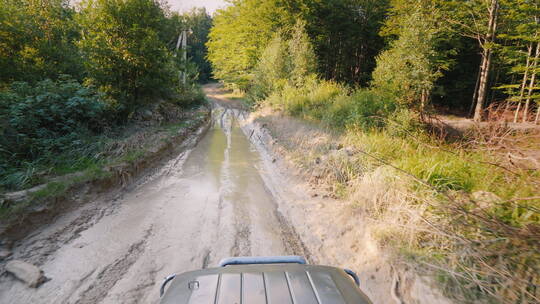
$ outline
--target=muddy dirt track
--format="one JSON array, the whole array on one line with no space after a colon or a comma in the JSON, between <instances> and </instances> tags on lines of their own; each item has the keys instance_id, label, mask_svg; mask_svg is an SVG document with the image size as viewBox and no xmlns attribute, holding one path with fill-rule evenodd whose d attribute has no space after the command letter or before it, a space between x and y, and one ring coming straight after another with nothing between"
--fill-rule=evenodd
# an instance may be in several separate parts
<instances>
[{"instance_id":1,"label":"muddy dirt track","mask_svg":"<svg viewBox=\"0 0 540 304\"><path fill-rule=\"evenodd\" d=\"M214 266L224 257L244 255L273 255L296 254L298 246L278 212L276 204L261 177L262 163L260 157L238 125L238 111L220 106L214 109L211 127L195 147L178 155L164 166L152 178L113 199L93 202L60 218L52 225L16 244L13 253L14 257L38 265L50 280L34 290L4 273L0 278L0 303L157 303L159 298L159 286L163 278L172 273Z\"/></svg>"}]
</instances>

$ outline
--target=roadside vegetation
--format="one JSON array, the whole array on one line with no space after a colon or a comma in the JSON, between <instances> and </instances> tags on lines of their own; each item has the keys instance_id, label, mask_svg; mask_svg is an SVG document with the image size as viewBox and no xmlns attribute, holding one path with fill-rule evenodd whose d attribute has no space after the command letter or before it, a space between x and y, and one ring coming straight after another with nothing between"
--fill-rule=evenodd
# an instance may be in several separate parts
<instances>
[{"instance_id":1,"label":"roadside vegetation","mask_svg":"<svg viewBox=\"0 0 540 304\"><path fill-rule=\"evenodd\" d=\"M86 0L75 3L64 0L40 1L0 0L0 193L18 191L49 182L54 177L77 172L98 172L113 160L107 152L118 143L145 127L171 123L184 119L190 109L205 102L199 83L210 79L210 67L206 59L206 41L212 20L203 8L181 14L171 11L166 3L149 0ZM183 50L176 47L181 31L188 31L188 57L184 62ZM131 157L132 149L112 158ZM186 83L180 83L179 72L187 73ZM162 111L178 114L164 120Z\"/></svg>"},{"instance_id":2,"label":"roadside vegetation","mask_svg":"<svg viewBox=\"0 0 540 304\"><path fill-rule=\"evenodd\" d=\"M534 122L539 111L538 56L540 6L532 1L415 1L403 0L381 1L351 0L321 1L263 1L241 0L218 12L210 34L209 57L216 75L229 87L246 93L247 103L255 110L265 108L309 121L338 135L332 142L313 142L314 138L288 139L289 152L300 167L312 175L319 176L336 197L350 201L361 211L381 246L391 252L392 262L413 267L436 278L445 294L460 303L535 303L540 301L540 170L538 155L540 142L538 130L520 131L509 128L505 121ZM438 116L442 110L466 115L469 111L476 121L496 118L456 136L450 136Z\"/></svg>"}]
</instances>

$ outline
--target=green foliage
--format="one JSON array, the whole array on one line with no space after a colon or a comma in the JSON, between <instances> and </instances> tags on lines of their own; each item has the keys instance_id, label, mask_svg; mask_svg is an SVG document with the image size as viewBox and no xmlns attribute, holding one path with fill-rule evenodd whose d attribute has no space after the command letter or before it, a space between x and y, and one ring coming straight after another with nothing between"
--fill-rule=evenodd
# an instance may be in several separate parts
<instances>
[{"instance_id":1,"label":"green foliage","mask_svg":"<svg viewBox=\"0 0 540 304\"><path fill-rule=\"evenodd\" d=\"M193 84L201 71L208 75L208 63L204 66L205 40L211 21L205 10L196 10L182 15L171 13L164 2L149 0L85 0L71 6L68 0L33 1L0 0L0 189L17 189L36 184L45 176L68 173L92 167L99 162L96 155L104 141L103 133L119 122L126 122L138 108L163 99L173 100L185 106L191 106L204 100L200 87ZM178 34L190 27L193 32L189 38L191 60L184 62L183 56L176 56L175 51ZM178 73L182 70L188 74L188 83L184 86L179 85Z\"/></svg>"},{"instance_id":2,"label":"green foliage","mask_svg":"<svg viewBox=\"0 0 540 304\"><path fill-rule=\"evenodd\" d=\"M36 168L43 164L61 163L65 158L69 159L70 166L76 166L80 160L93 152L97 147L91 138L101 132L107 124L107 112L108 105L104 100L103 95L90 88L81 85L70 77L62 77L59 81L44 80L33 86L25 82L14 82L9 90L0 93L0 157L2 186L9 187L28 184Z\"/></svg>"},{"instance_id":3,"label":"green foliage","mask_svg":"<svg viewBox=\"0 0 540 304\"><path fill-rule=\"evenodd\" d=\"M282 90L286 85L290 85L294 87L300 87L305 85L308 80L316 78L316 57L312 45L306 32L304 22L298 21L293 28L289 40L285 39L283 34L276 34L266 47L262 54L258 64L254 72L254 78L249 87L249 98L254 102L263 100L273 92Z\"/></svg>"},{"instance_id":4,"label":"green foliage","mask_svg":"<svg viewBox=\"0 0 540 304\"><path fill-rule=\"evenodd\" d=\"M208 58L212 64L214 76L238 89L246 90L252 79L252 74L259 60L260 56L276 31L288 16L279 6L279 0L237 0L231 5L217 12L214 17L214 25L210 32L208 44Z\"/></svg>"},{"instance_id":5,"label":"green foliage","mask_svg":"<svg viewBox=\"0 0 540 304\"><path fill-rule=\"evenodd\" d=\"M431 233L418 233L416 225L411 228L406 242L401 242L395 235L403 232L404 226L401 222L392 229L392 245L400 249L406 248L410 258L415 258L410 262L424 261L445 272L443 287L449 296L456 298L459 303L476 303L486 301L490 303L517 303L515 299L524 299L527 304L533 296L528 290L534 290L538 271L538 252L532 249L537 238L537 232L528 229L538 226L539 220L537 190L538 172L521 170L509 175L507 169L491 165L499 161L498 156L484 150L468 149L446 144L412 133L405 136L393 136L385 130L381 132L361 132L349 133L347 143L381 159L406 173L392 169L390 175L400 181L407 180L411 175L426 182L429 187L410 179L409 185L412 197L408 211L422 208L422 219L430 222L438 228ZM366 155L361 162L368 167L389 167ZM393 211L397 205L403 206L403 202L391 202L388 209ZM390 220L385 229L393 225ZM532 198L521 202L520 198ZM388 213L392 219L396 214ZM482 199L482 193L488 194ZM372 214L375 218L381 214Z\"/></svg>"},{"instance_id":6,"label":"green foliage","mask_svg":"<svg viewBox=\"0 0 540 304\"><path fill-rule=\"evenodd\" d=\"M400 102L410 107L423 111L431 94L435 82L441 75L440 71L443 67L439 60L439 54L435 48L436 43L439 32L436 26L436 11L430 11L429 15L424 12L425 8L418 4L413 4L407 16L400 15L400 27L397 33L398 39L392 42L389 50L385 51L377 58L377 66L373 74L373 86L377 89L393 95Z\"/></svg>"},{"instance_id":7,"label":"green foliage","mask_svg":"<svg viewBox=\"0 0 540 304\"><path fill-rule=\"evenodd\" d=\"M296 24L292 29L291 37L288 43L288 53L291 56L288 58L290 66L290 79L296 87L302 86L306 83L306 79L317 73L317 59L311 42L306 30L306 25L304 21L298 20Z\"/></svg>"},{"instance_id":8,"label":"green foliage","mask_svg":"<svg viewBox=\"0 0 540 304\"><path fill-rule=\"evenodd\" d=\"M459 36L450 38L440 44L440 49L447 50L451 50L448 54L448 70L442 71L441 77L437 80L433 91L432 102L436 104L457 112L462 111L469 108L475 88L478 74L478 68L480 64L479 47L472 39L468 37Z\"/></svg>"},{"instance_id":9,"label":"green foliage","mask_svg":"<svg viewBox=\"0 0 540 304\"><path fill-rule=\"evenodd\" d=\"M328 108L338 96L347 92L346 88L334 82L311 80L304 86L297 89L295 87L289 87L284 90L283 98L286 106L286 110L291 114L311 119L322 120L326 114ZM290 91L296 90L298 91L294 93Z\"/></svg>"},{"instance_id":10,"label":"green foliage","mask_svg":"<svg viewBox=\"0 0 540 304\"><path fill-rule=\"evenodd\" d=\"M161 37L162 31L166 24L166 19L164 12L159 3L151 0L88 0L81 4L82 10L78 20L81 25L83 38L78 43L84 57L84 62L88 75L86 82L96 86L102 91L119 101L119 110L126 115L130 114L140 104L148 103L153 98L170 94L169 90L173 87L176 77L174 59L171 52L169 52L163 39L171 37Z\"/></svg>"},{"instance_id":11,"label":"green foliage","mask_svg":"<svg viewBox=\"0 0 540 304\"><path fill-rule=\"evenodd\" d=\"M206 97L202 89L199 85L195 84L191 84L191 85L181 88L179 94L174 100L175 103L183 107L188 108L196 106L201 104L206 101Z\"/></svg>"},{"instance_id":12,"label":"green foliage","mask_svg":"<svg viewBox=\"0 0 540 304\"><path fill-rule=\"evenodd\" d=\"M315 64L307 62L302 63L318 67L317 73L324 78L366 85L375 64L373 59L384 46L382 38L378 35L388 4L387 0L334 0L330 1L306 0L283 1L277 0L240 0L232 2L230 6L216 13L208 44L209 50L209 59L212 63L215 77L242 90L247 89L254 76L254 71L265 48L277 32L283 33L285 41L295 34L295 26L300 19L311 42L313 51L318 59Z\"/></svg>"},{"instance_id":13,"label":"green foliage","mask_svg":"<svg viewBox=\"0 0 540 304\"><path fill-rule=\"evenodd\" d=\"M401 108L391 114L386 123L385 130L389 135L399 137L418 136L419 138L423 137L424 133L425 127L417 113L405 108Z\"/></svg>"},{"instance_id":14,"label":"green foliage","mask_svg":"<svg viewBox=\"0 0 540 304\"><path fill-rule=\"evenodd\" d=\"M90 134L99 132L105 125L104 113L106 105L101 95L91 88L83 87L77 82L69 78L65 78L55 82L48 80L38 82L34 87L24 82L14 82L10 90L0 93L0 114L4 123L2 127L3 135L1 141L2 150L7 153L21 156L30 159L34 159L45 153L61 152L68 144L82 144L72 140L82 134Z\"/></svg>"},{"instance_id":15,"label":"green foliage","mask_svg":"<svg viewBox=\"0 0 540 304\"><path fill-rule=\"evenodd\" d=\"M322 81L312 78L303 87L298 87L287 85L281 90L273 92L265 102L273 107L281 109L292 115L315 121L319 121L330 127L338 129L370 130L374 128L380 128L385 126L387 118L393 115L397 108L397 106L392 97L383 95L375 91L366 89L359 89L352 92L346 87L333 82L326 81Z\"/></svg>"},{"instance_id":16,"label":"green foliage","mask_svg":"<svg viewBox=\"0 0 540 304\"><path fill-rule=\"evenodd\" d=\"M525 0L503 0L501 4L504 11L504 18L506 25L506 30L499 35L499 38L504 40L496 46L500 55L501 63L507 68L506 73L514 77L503 79L497 88L507 94L509 102L523 102L530 95L530 99L540 101L539 96L535 96L540 89L540 85L527 83L527 89L531 87L531 92L526 94L522 94L521 89L524 77L529 81L532 74L538 74L540 70L538 66L538 62L534 63L535 47L540 41L540 4Z\"/></svg>"},{"instance_id":17,"label":"green foliage","mask_svg":"<svg viewBox=\"0 0 540 304\"><path fill-rule=\"evenodd\" d=\"M188 55L192 63L194 63L198 70L198 75L197 80L203 83L209 81L212 77L212 71L210 62L207 60L206 56L208 52L206 44L208 40L208 36L212 25L212 19L204 8L194 8L194 9L182 15L183 24L193 32L188 39L188 46L189 44Z\"/></svg>"},{"instance_id":18,"label":"green foliage","mask_svg":"<svg viewBox=\"0 0 540 304\"><path fill-rule=\"evenodd\" d=\"M78 26L73 19L75 12L68 4L66 0L37 1L25 0L1 0L0 5L0 83L8 83L12 81L27 81L34 82L46 78L54 79L63 74L69 74L79 79L82 77L82 69L80 57L74 42L79 38Z\"/></svg>"},{"instance_id":19,"label":"green foliage","mask_svg":"<svg viewBox=\"0 0 540 304\"><path fill-rule=\"evenodd\" d=\"M249 88L249 96L251 100L255 101L263 100L274 91L281 90L288 81L290 74L290 67L288 50L286 44L281 35L277 34L270 42L262 54L256 69L255 69L253 81Z\"/></svg>"},{"instance_id":20,"label":"green foliage","mask_svg":"<svg viewBox=\"0 0 540 304\"><path fill-rule=\"evenodd\" d=\"M386 16L389 2L388 0L297 0L293 1L283 1L283 7L293 18L292 20L300 19L305 21L307 32L311 38L318 61L318 73L323 78L358 85L367 86L371 77L371 73L375 67L375 58L385 45L383 38L378 34ZM287 26L292 27L292 22Z\"/></svg>"},{"instance_id":21,"label":"green foliage","mask_svg":"<svg viewBox=\"0 0 540 304\"><path fill-rule=\"evenodd\" d=\"M378 93L372 90L360 89L354 92L350 95L340 95L334 100L328 110L324 119L329 125L341 128L347 128L357 130L369 130L382 127L386 125L386 118L394 114L397 106L392 97L386 96Z\"/></svg>"},{"instance_id":22,"label":"green foliage","mask_svg":"<svg viewBox=\"0 0 540 304\"><path fill-rule=\"evenodd\" d=\"M166 19L163 26L160 30L160 39L166 43L168 49L173 52L183 55L181 50L176 51L179 36L184 31L188 32L187 43L187 52L189 76L197 82L204 83L211 79L211 67L209 62L206 57L207 53L206 43L208 40L208 35L213 21L204 8L194 8L189 11L181 13L175 12L169 12L164 7L164 12ZM181 70L184 70L183 62L179 62Z\"/></svg>"}]
</instances>

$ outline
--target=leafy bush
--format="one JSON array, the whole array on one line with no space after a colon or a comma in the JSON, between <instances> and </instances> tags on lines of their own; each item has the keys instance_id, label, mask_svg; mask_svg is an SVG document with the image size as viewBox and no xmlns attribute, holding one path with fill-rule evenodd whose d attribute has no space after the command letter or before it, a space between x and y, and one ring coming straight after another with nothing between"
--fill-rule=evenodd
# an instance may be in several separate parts
<instances>
[{"instance_id":1,"label":"leafy bush","mask_svg":"<svg viewBox=\"0 0 540 304\"><path fill-rule=\"evenodd\" d=\"M414 112L408 109L402 108L396 111L389 117L385 127L386 132L390 135L393 136L405 137L413 135L422 135L425 129L417 112Z\"/></svg>"},{"instance_id":2,"label":"leafy bush","mask_svg":"<svg viewBox=\"0 0 540 304\"><path fill-rule=\"evenodd\" d=\"M303 86L309 79L310 75L315 75L317 72L317 59L314 48L306 31L306 21L298 20L292 29L291 38L288 42L288 48L290 71L290 78L295 86L298 87Z\"/></svg>"},{"instance_id":3,"label":"leafy bush","mask_svg":"<svg viewBox=\"0 0 540 304\"><path fill-rule=\"evenodd\" d=\"M440 71L443 67L440 63L440 58L434 47L436 43L438 28L433 25L432 16L428 17L418 8L402 20L403 24L398 39L392 42L389 49L381 53L377 58L377 66L373 73L373 87L383 92L391 93L401 103L417 110L424 111L435 82L441 75Z\"/></svg>"},{"instance_id":4,"label":"leafy bush","mask_svg":"<svg viewBox=\"0 0 540 304\"><path fill-rule=\"evenodd\" d=\"M266 101L270 105L281 109L292 115L299 116L306 118L320 120L324 117L324 113L336 97L342 94L346 94L346 89L342 86L336 83L327 81L320 81L312 76L306 82L305 86L301 87L297 87L290 85L286 85L282 90L274 91Z\"/></svg>"},{"instance_id":5,"label":"leafy bush","mask_svg":"<svg viewBox=\"0 0 540 304\"><path fill-rule=\"evenodd\" d=\"M13 81L23 81L34 82L48 78L55 79L62 74L69 74L78 79L82 78L83 71L81 57L75 45L75 41L80 38L78 26L74 20L75 9L63 0L40 1L28 0L1 0L0 5L0 83L9 83Z\"/></svg>"},{"instance_id":6,"label":"leafy bush","mask_svg":"<svg viewBox=\"0 0 540 304\"><path fill-rule=\"evenodd\" d=\"M181 89L178 95L174 100L177 104L183 107L191 107L202 103L207 99L201 87L196 84L194 84L187 87Z\"/></svg>"},{"instance_id":7,"label":"leafy bush","mask_svg":"<svg viewBox=\"0 0 540 304\"><path fill-rule=\"evenodd\" d=\"M155 101L156 97L164 97L170 95L178 78L177 72L180 67L180 56L175 58L168 48L167 43L171 37L163 37L167 22L162 2L147 0L135 0L117 1L102 0L98 1L81 1L81 13L77 16L84 38L76 42L83 55L84 63L87 74L86 82L94 85L120 103L121 114L126 118L139 107L147 103Z\"/></svg>"},{"instance_id":8,"label":"leafy bush","mask_svg":"<svg viewBox=\"0 0 540 304\"><path fill-rule=\"evenodd\" d=\"M385 123L385 118L395 111L397 106L393 100L370 90L361 89L354 92L350 95L342 95L337 97L333 102L331 106L326 113L325 120L328 124L338 127L356 128L363 129L370 129L374 127L382 127Z\"/></svg>"},{"instance_id":9,"label":"leafy bush","mask_svg":"<svg viewBox=\"0 0 540 304\"><path fill-rule=\"evenodd\" d=\"M323 122L329 126L336 128L369 129L375 127L382 127L386 125L386 118L393 116L398 107L392 98L371 90L359 89L350 93L348 88L334 82L326 81L322 81L312 77L307 80L305 86L298 88L287 84L282 90L273 92L265 102L274 107L283 110L292 115ZM404 119L398 111L398 118ZM407 123L411 125L415 124L412 120Z\"/></svg>"},{"instance_id":10,"label":"leafy bush","mask_svg":"<svg viewBox=\"0 0 540 304\"><path fill-rule=\"evenodd\" d=\"M271 40L261 56L254 73L254 78L250 86L248 97L253 102L263 100L270 95L273 91L280 90L286 85L288 81L287 78L290 73L287 52L288 54L287 48L283 39L280 34L276 34L274 38Z\"/></svg>"},{"instance_id":11,"label":"leafy bush","mask_svg":"<svg viewBox=\"0 0 540 304\"><path fill-rule=\"evenodd\" d=\"M293 27L290 39L286 40L281 33L275 34L273 38L268 44L261 55L257 65L254 70L254 76L250 84L248 94L251 104L265 99L274 92L286 89L292 90L316 83L316 73L317 67L316 56L308 35L307 35L304 22L298 21L296 25Z\"/></svg>"},{"instance_id":12,"label":"leafy bush","mask_svg":"<svg viewBox=\"0 0 540 304\"><path fill-rule=\"evenodd\" d=\"M107 119L105 115L107 106L100 94L91 88L85 87L69 77L63 77L58 81L44 80L33 86L25 82L14 82L9 90L0 93L0 151L2 172L0 177L4 186L10 187L20 184L25 184L28 178L35 169L36 163L53 163L58 162L62 159L61 155L69 152L80 157L66 157L73 162L78 162L83 155L89 155L95 144L90 138L102 131L106 124Z\"/></svg>"}]
</instances>

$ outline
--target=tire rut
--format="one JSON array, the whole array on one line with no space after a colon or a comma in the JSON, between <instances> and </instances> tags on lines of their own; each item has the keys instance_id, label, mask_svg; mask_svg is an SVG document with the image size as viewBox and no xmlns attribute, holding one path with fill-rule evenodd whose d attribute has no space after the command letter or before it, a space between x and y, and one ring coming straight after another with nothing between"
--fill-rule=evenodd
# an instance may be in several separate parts
<instances>
[{"instance_id":1,"label":"tire rut","mask_svg":"<svg viewBox=\"0 0 540 304\"><path fill-rule=\"evenodd\" d=\"M55 252L63 246L70 243L74 240L80 237L81 233L96 224L103 217L113 212L116 204L114 203L105 208L95 208L84 210L80 215L65 226L44 238L40 238L28 244L24 244L21 251L17 256L18 259L22 259L31 262L36 265L39 266L43 265Z\"/></svg>"},{"instance_id":2,"label":"tire rut","mask_svg":"<svg viewBox=\"0 0 540 304\"><path fill-rule=\"evenodd\" d=\"M146 232L142 240L130 246L125 255L117 259L112 263L108 265L96 276L95 280L83 293L81 297L75 302L78 304L93 304L98 303L105 299L109 292L120 279L128 272L130 268L139 258L144 252L146 248L147 239L151 235L152 227L150 227Z\"/></svg>"}]
</instances>

